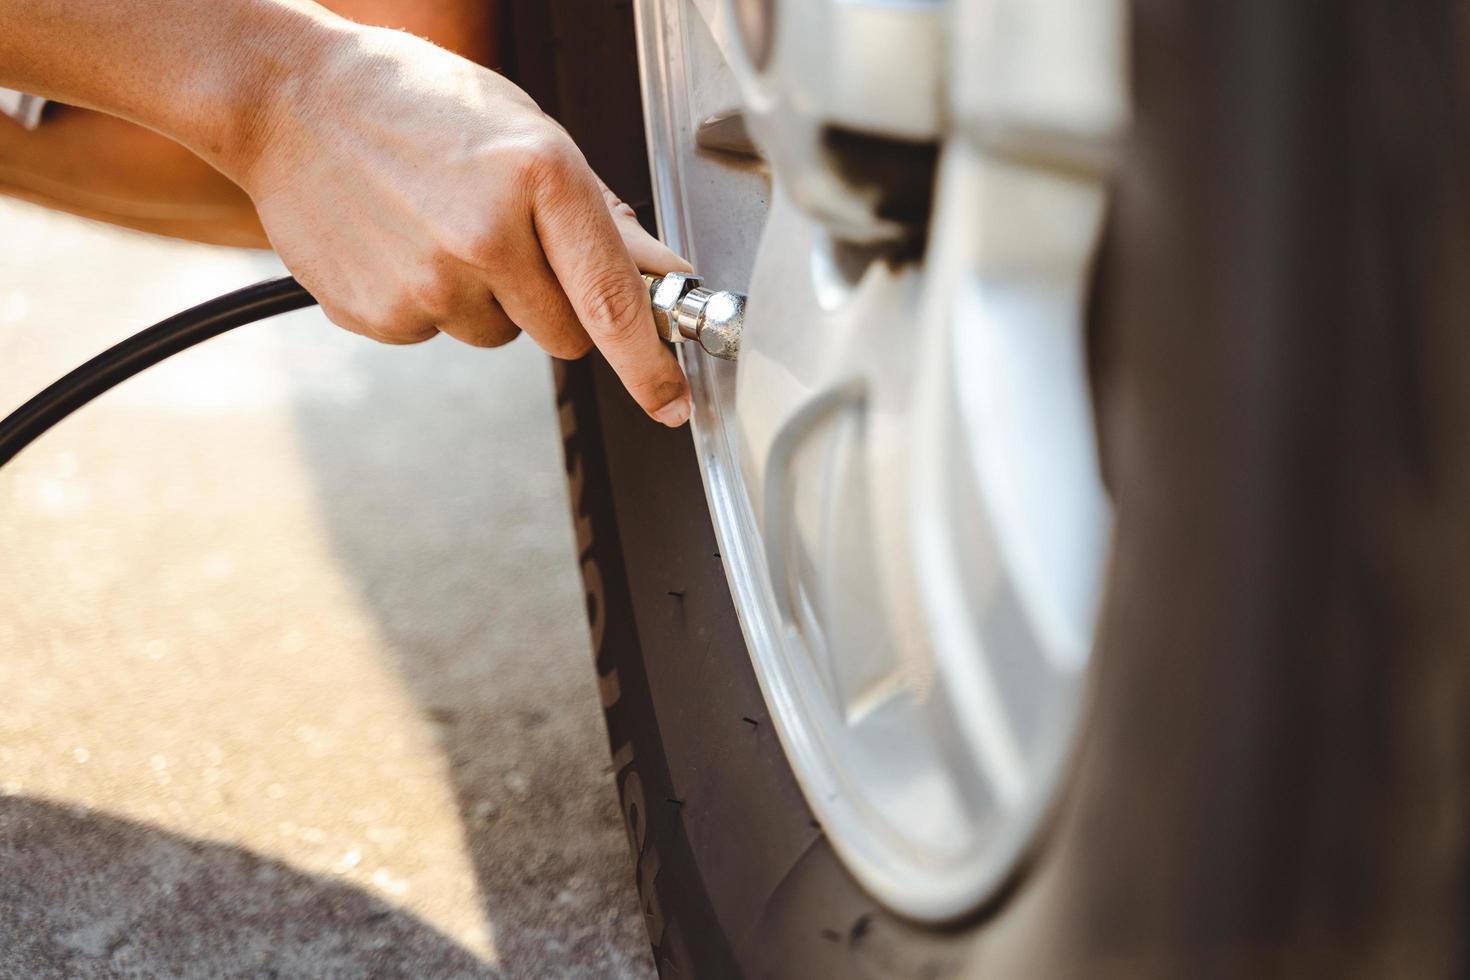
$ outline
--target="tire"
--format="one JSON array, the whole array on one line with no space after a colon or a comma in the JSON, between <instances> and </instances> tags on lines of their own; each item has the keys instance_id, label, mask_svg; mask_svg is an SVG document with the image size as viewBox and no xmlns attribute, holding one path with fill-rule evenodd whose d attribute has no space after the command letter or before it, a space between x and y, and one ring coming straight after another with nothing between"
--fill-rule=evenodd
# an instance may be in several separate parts
<instances>
[{"instance_id":1,"label":"tire","mask_svg":"<svg viewBox=\"0 0 1470 980\"><path fill-rule=\"evenodd\" d=\"M600 358L557 366L557 395L597 669L624 818L646 923L662 977L734 977L940 976L937 960L918 947L903 950L915 962L902 972L853 967L878 941L879 928L912 932L877 909L840 868L803 800L766 713L731 601L707 512L693 448L686 432L665 430L645 419Z\"/></svg>"},{"instance_id":2,"label":"tire","mask_svg":"<svg viewBox=\"0 0 1470 980\"><path fill-rule=\"evenodd\" d=\"M725 580L689 431L671 431L645 418L597 354L576 362L554 362L557 397L576 536L618 794L634 858L636 880L656 964L662 977L940 977L954 974L947 936L911 927L880 909L841 868L801 795L767 714ZM506 61L516 80L565 125L605 180L654 227L639 99L631 7L570 0L511 4L513 47Z\"/></svg>"},{"instance_id":3,"label":"tire","mask_svg":"<svg viewBox=\"0 0 1470 980\"><path fill-rule=\"evenodd\" d=\"M1465 976L1470 962L1470 608L1470 362L1469 223L1462 132L1470 113L1470 81L1456 53L1453 4L1171 4L1142 0L1134 8L1139 138L1122 178L1094 310L1094 366L1107 476L1120 516L1083 745L1052 824L1014 885L971 919L944 929L920 928L884 912L846 875L812 819L769 722L725 583L689 434L648 423L597 357L557 366L557 389L577 537L617 783L650 939L663 977L1195 976L1235 974ZM630 11L616 4L529 1L515 5L522 82L566 124L610 183L650 220Z\"/></svg>"}]
</instances>

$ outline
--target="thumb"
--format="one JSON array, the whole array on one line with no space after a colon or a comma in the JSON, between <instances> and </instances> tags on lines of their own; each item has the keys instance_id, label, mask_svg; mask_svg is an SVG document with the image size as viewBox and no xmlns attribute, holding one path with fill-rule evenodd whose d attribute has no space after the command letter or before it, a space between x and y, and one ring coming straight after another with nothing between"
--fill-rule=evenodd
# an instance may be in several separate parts
<instances>
[{"instance_id":1,"label":"thumb","mask_svg":"<svg viewBox=\"0 0 1470 980\"><path fill-rule=\"evenodd\" d=\"M615 223L635 263L642 272L661 276L670 272L694 272L692 266L685 260L643 229L634 217L614 212Z\"/></svg>"}]
</instances>

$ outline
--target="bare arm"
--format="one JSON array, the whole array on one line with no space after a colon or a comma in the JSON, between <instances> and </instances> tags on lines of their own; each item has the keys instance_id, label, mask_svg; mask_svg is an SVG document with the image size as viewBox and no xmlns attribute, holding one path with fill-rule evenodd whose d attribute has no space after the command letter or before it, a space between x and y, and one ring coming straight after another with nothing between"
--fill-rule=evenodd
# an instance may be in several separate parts
<instances>
[{"instance_id":1,"label":"bare arm","mask_svg":"<svg viewBox=\"0 0 1470 980\"><path fill-rule=\"evenodd\" d=\"M214 161L239 158L263 116L270 92L311 60L312 51L348 26L316 5L290 0L222 0L202 4L194 0L0 0L0 84L125 117L163 132Z\"/></svg>"},{"instance_id":2,"label":"bare arm","mask_svg":"<svg viewBox=\"0 0 1470 980\"><path fill-rule=\"evenodd\" d=\"M596 343L644 410L670 425L687 419L687 384L653 330L637 266L659 272L682 266L607 195L572 142L524 93L500 76L409 35L353 24L303 0L0 0L0 83L133 119L188 146L250 193L273 245L336 323L388 342L414 342L441 330L477 345L504 343L522 327L553 355L577 356Z\"/></svg>"}]
</instances>

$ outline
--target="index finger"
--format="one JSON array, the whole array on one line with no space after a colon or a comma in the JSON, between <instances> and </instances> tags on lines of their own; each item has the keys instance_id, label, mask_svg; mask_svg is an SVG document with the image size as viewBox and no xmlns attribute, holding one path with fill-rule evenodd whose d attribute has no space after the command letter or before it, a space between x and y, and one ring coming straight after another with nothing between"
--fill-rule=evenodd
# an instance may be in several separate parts
<instances>
[{"instance_id":1,"label":"index finger","mask_svg":"<svg viewBox=\"0 0 1470 980\"><path fill-rule=\"evenodd\" d=\"M687 381L677 362L660 339L654 324L647 288L615 224L591 170L584 164L567 169L557 186L542 190L535 205L537 232L550 265L584 328L637 403L653 418L673 428L688 420L691 408Z\"/></svg>"}]
</instances>

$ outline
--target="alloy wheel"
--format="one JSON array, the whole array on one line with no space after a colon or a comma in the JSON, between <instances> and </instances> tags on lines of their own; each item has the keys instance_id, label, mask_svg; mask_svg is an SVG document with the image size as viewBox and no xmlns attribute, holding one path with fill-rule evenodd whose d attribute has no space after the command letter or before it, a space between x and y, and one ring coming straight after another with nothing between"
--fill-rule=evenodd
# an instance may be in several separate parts
<instances>
[{"instance_id":1,"label":"alloy wheel","mask_svg":"<svg viewBox=\"0 0 1470 980\"><path fill-rule=\"evenodd\" d=\"M714 285L750 293L740 361L732 364L681 352L695 397L694 437L721 552L754 667L792 768L833 847L860 883L897 913L943 922L973 910L1007 880L1044 820L1077 740L1111 518L1098 470L1084 344L1084 304L1105 210L1109 152L1125 122L1122 5L1114 0L729 0L639 0L639 42L661 232Z\"/></svg>"}]
</instances>

